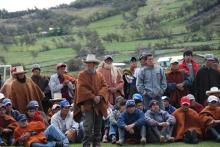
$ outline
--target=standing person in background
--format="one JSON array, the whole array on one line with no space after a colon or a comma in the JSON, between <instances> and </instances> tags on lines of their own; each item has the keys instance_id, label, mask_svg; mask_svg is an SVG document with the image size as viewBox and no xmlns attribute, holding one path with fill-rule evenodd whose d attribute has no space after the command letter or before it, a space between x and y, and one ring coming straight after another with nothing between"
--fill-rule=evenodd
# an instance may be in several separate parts
<instances>
[{"instance_id":1,"label":"standing person in background","mask_svg":"<svg viewBox=\"0 0 220 147\"><path fill-rule=\"evenodd\" d=\"M67 65L63 63L59 63L58 65L57 63L56 70L57 68L57 73L52 75L49 82L49 86L51 91L52 98L54 97L53 95L58 92L62 93L62 97L67 99L70 104L72 104L72 101L74 96L74 92L75 86L70 80L66 79L65 78L64 73L65 75L66 66Z\"/></svg>"},{"instance_id":2,"label":"standing person in background","mask_svg":"<svg viewBox=\"0 0 220 147\"><path fill-rule=\"evenodd\" d=\"M41 69L39 64L35 64L33 65L32 66L32 74L31 79L35 82L33 83L37 84L44 94L45 96L42 102L43 108L45 113L47 113L47 111L50 105L49 99L51 99L51 93L48 83L49 85L49 77L43 76L41 74Z\"/></svg>"},{"instance_id":3,"label":"standing person in background","mask_svg":"<svg viewBox=\"0 0 220 147\"><path fill-rule=\"evenodd\" d=\"M199 69L199 64L197 63L196 62L193 58L193 52L190 50L186 50L183 54L183 59L181 63L179 65L179 69L181 70L185 70L186 74L188 75L190 80L190 84L187 85L190 92L193 92L193 88L192 85L195 78Z\"/></svg>"},{"instance_id":4,"label":"standing person in background","mask_svg":"<svg viewBox=\"0 0 220 147\"><path fill-rule=\"evenodd\" d=\"M195 88L194 94L197 99L197 102L203 105L203 106L207 105L207 98L206 91L207 91L212 87L216 87L220 88L220 74L217 70L213 69L214 55L212 54L206 54L205 57L205 64L198 72L196 76L195 83Z\"/></svg>"},{"instance_id":5,"label":"standing person in background","mask_svg":"<svg viewBox=\"0 0 220 147\"><path fill-rule=\"evenodd\" d=\"M108 96L109 102L113 105L115 105L115 101L117 96L124 96L123 88L124 84L124 82L122 78L122 76L118 68L113 65L113 60L112 56L108 55L106 55L103 62L98 66L97 72L100 72L103 76L104 77L106 82L108 86Z\"/></svg>"},{"instance_id":6,"label":"standing person in background","mask_svg":"<svg viewBox=\"0 0 220 147\"><path fill-rule=\"evenodd\" d=\"M94 54L88 54L86 59L84 62L86 66L86 68L84 71L80 72L78 77L77 84L77 96L75 100L74 107L74 119L79 122L82 115L80 115L83 111L84 115L84 123L83 121L84 128L83 147L89 147L92 142L93 146L94 147L100 147L101 136L102 116L107 117L108 99L108 88L104 78L102 74L101 73L96 71L96 67L99 62L96 58Z\"/></svg>"},{"instance_id":7,"label":"standing person in background","mask_svg":"<svg viewBox=\"0 0 220 147\"><path fill-rule=\"evenodd\" d=\"M129 69L124 69L123 72L124 87L125 99L131 99L133 94L136 93L137 93L136 82L136 77L134 75L135 70L137 67L137 59L135 57L131 57L129 67Z\"/></svg>"},{"instance_id":8,"label":"standing person in background","mask_svg":"<svg viewBox=\"0 0 220 147\"><path fill-rule=\"evenodd\" d=\"M11 99L13 107L22 113L25 113L26 111L26 107L29 101L34 100L35 100L38 102L40 111L41 110L43 110L42 103L42 99L44 98L44 94L38 86L29 78L24 74L28 71L24 71L23 66L17 66L16 68L15 66L15 71L13 73L16 79L12 81L12 82L9 88L10 88L10 92L9 97ZM7 89L6 91L8 91Z\"/></svg>"},{"instance_id":9,"label":"standing person in background","mask_svg":"<svg viewBox=\"0 0 220 147\"><path fill-rule=\"evenodd\" d=\"M144 52L142 53L141 54L139 58L140 66L141 67L136 68L134 73L134 77L138 78L136 77L138 77L138 73L139 73L142 67L146 66L146 63L145 58L147 54L148 53Z\"/></svg>"},{"instance_id":10,"label":"standing person in background","mask_svg":"<svg viewBox=\"0 0 220 147\"><path fill-rule=\"evenodd\" d=\"M164 93L167 87L166 79L164 71L161 66L155 65L154 60L153 54L149 53L147 54L146 54L144 58L146 63L146 66L143 67L138 74L137 80L136 84L138 92L144 96L144 104L146 109L150 108L149 107L149 104L152 99L156 100L159 102L160 108L164 109L162 102L161 97Z\"/></svg>"}]
</instances>

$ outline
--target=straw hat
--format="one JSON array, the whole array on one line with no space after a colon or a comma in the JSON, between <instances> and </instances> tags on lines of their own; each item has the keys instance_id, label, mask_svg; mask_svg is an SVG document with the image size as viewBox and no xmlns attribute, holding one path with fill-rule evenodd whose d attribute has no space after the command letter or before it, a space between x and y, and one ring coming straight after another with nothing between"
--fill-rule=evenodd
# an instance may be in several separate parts
<instances>
[{"instance_id":1,"label":"straw hat","mask_svg":"<svg viewBox=\"0 0 220 147\"><path fill-rule=\"evenodd\" d=\"M25 71L23 67L24 66L16 66L14 69L13 74L18 74L27 73L26 69Z\"/></svg>"},{"instance_id":2,"label":"straw hat","mask_svg":"<svg viewBox=\"0 0 220 147\"><path fill-rule=\"evenodd\" d=\"M56 101L61 101L65 99L63 97L62 99L62 94L58 92L59 93L54 93L54 95L53 99L49 100L53 102Z\"/></svg>"},{"instance_id":3,"label":"straw hat","mask_svg":"<svg viewBox=\"0 0 220 147\"><path fill-rule=\"evenodd\" d=\"M83 62L86 63L94 63L99 64L100 61L97 59L96 58L94 54L88 54L86 58Z\"/></svg>"},{"instance_id":4,"label":"straw hat","mask_svg":"<svg viewBox=\"0 0 220 147\"><path fill-rule=\"evenodd\" d=\"M218 87L211 87L209 91L206 91L206 95L212 95L210 94L220 93L220 89L219 91Z\"/></svg>"}]
</instances>

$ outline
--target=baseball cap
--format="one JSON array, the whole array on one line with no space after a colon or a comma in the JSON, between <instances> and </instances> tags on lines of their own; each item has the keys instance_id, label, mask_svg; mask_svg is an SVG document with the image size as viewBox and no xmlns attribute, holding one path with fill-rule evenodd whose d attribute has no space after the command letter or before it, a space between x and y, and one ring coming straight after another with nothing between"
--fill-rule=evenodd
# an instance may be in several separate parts
<instances>
[{"instance_id":1,"label":"baseball cap","mask_svg":"<svg viewBox=\"0 0 220 147\"><path fill-rule=\"evenodd\" d=\"M113 60L113 57L110 55L106 55L104 58L104 60L110 59Z\"/></svg>"},{"instance_id":2,"label":"baseball cap","mask_svg":"<svg viewBox=\"0 0 220 147\"><path fill-rule=\"evenodd\" d=\"M0 108L4 108L2 107L6 108L5 107L1 102L0 104Z\"/></svg>"},{"instance_id":3,"label":"baseball cap","mask_svg":"<svg viewBox=\"0 0 220 147\"><path fill-rule=\"evenodd\" d=\"M214 62L215 58L213 54L205 54L205 59L208 60L213 60Z\"/></svg>"},{"instance_id":4,"label":"baseball cap","mask_svg":"<svg viewBox=\"0 0 220 147\"><path fill-rule=\"evenodd\" d=\"M32 67L32 73L33 71L33 70L38 69L40 70L40 65L38 64L33 64Z\"/></svg>"},{"instance_id":5,"label":"baseball cap","mask_svg":"<svg viewBox=\"0 0 220 147\"><path fill-rule=\"evenodd\" d=\"M194 95L190 94L188 94L187 97L191 100L195 100L195 99Z\"/></svg>"},{"instance_id":6,"label":"baseball cap","mask_svg":"<svg viewBox=\"0 0 220 147\"><path fill-rule=\"evenodd\" d=\"M126 108L131 107L135 107L135 101L133 100L127 100L126 104Z\"/></svg>"},{"instance_id":7,"label":"baseball cap","mask_svg":"<svg viewBox=\"0 0 220 147\"><path fill-rule=\"evenodd\" d=\"M26 115L24 114L19 114L17 120L21 122L24 121L28 120L27 119Z\"/></svg>"},{"instance_id":8,"label":"baseball cap","mask_svg":"<svg viewBox=\"0 0 220 147\"><path fill-rule=\"evenodd\" d=\"M190 105L190 101L189 97L185 96L181 98L181 105L188 104L186 105Z\"/></svg>"},{"instance_id":9,"label":"baseball cap","mask_svg":"<svg viewBox=\"0 0 220 147\"><path fill-rule=\"evenodd\" d=\"M61 108L63 109L65 107L70 107L71 106L67 100L65 99L66 100L62 100L60 103Z\"/></svg>"},{"instance_id":10,"label":"baseball cap","mask_svg":"<svg viewBox=\"0 0 220 147\"><path fill-rule=\"evenodd\" d=\"M6 96L2 93L0 93L0 100L4 99L5 97Z\"/></svg>"},{"instance_id":11,"label":"baseball cap","mask_svg":"<svg viewBox=\"0 0 220 147\"><path fill-rule=\"evenodd\" d=\"M214 101L219 102L219 101L218 97L217 97L213 95L212 95L208 97L208 102L210 103Z\"/></svg>"},{"instance_id":12,"label":"baseball cap","mask_svg":"<svg viewBox=\"0 0 220 147\"><path fill-rule=\"evenodd\" d=\"M60 67L64 67L68 66L64 63L59 63L56 65L56 69L59 69Z\"/></svg>"},{"instance_id":13,"label":"baseball cap","mask_svg":"<svg viewBox=\"0 0 220 147\"><path fill-rule=\"evenodd\" d=\"M59 107L59 108L62 107L58 104L54 104L52 107L52 110L54 110Z\"/></svg>"},{"instance_id":14,"label":"baseball cap","mask_svg":"<svg viewBox=\"0 0 220 147\"><path fill-rule=\"evenodd\" d=\"M174 63L178 64L178 60L174 58L172 58L170 62L170 64L174 64Z\"/></svg>"},{"instance_id":15,"label":"baseball cap","mask_svg":"<svg viewBox=\"0 0 220 147\"><path fill-rule=\"evenodd\" d=\"M37 101L35 100L33 100L29 102L27 106L27 109L35 109L39 107L39 105Z\"/></svg>"},{"instance_id":16,"label":"baseball cap","mask_svg":"<svg viewBox=\"0 0 220 147\"><path fill-rule=\"evenodd\" d=\"M162 96L161 98L162 100L169 99L169 97L167 96Z\"/></svg>"},{"instance_id":17,"label":"baseball cap","mask_svg":"<svg viewBox=\"0 0 220 147\"><path fill-rule=\"evenodd\" d=\"M160 103L156 100L151 100L149 104L149 108L150 107L154 104L160 105L158 104Z\"/></svg>"},{"instance_id":18,"label":"baseball cap","mask_svg":"<svg viewBox=\"0 0 220 147\"><path fill-rule=\"evenodd\" d=\"M139 101L143 102L143 98L141 94L137 93L135 93L135 95L134 93L132 97L134 101Z\"/></svg>"},{"instance_id":19,"label":"baseball cap","mask_svg":"<svg viewBox=\"0 0 220 147\"><path fill-rule=\"evenodd\" d=\"M8 104L12 104L11 100L9 98L5 98L2 102L4 106L7 106Z\"/></svg>"}]
</instances>

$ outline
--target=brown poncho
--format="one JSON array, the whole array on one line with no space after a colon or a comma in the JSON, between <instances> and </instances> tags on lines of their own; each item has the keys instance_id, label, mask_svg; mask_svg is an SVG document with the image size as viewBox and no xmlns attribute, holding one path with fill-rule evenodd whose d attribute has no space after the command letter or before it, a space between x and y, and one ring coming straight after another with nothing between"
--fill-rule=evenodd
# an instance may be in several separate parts
<instances>
[{"instance_id":1,"label":"brown poncho","mask_svg":"<svg viewBox=\"0 0 220 147\"><path fill-rule=\"evenodd\" d=\"M199 118L199 114L195 111L189 108L187 112L184 112L182 108L178 108L173 114L176 119L176 126L175 135L175 140L182 140L185 132L189 130L191 131L194 130L202 137L202 129L201 124Z\"/></svg>"},{"instance_id":2,"label":"brown poncho","mask_svg":"<svg viewBox=\"0 0 220 147\"><path fill-rule=\"evenodd\" d=\"M101 114L100 113L104 116L107 116L108 98L107 94L108 94L107 84L106 83L101 73L97 72L95 73L97 74L90 74L86 71L81 71L83 72L80 72L78 77L77 84L76 95L74 109L74 119L78 122L80 118L79 115L81 111L82 105L84 110L84 111L88 111L92 109L94 107L95 110L97 114ZM94 104L94 97L96 96L102 96L103 98L99 104Z\"/></svg>"},{"instance_id":3,"label":"brown poncho","mask_svg":"<svg viewBox=\"0 0 220 147\"><path fill-rule=\"evenodd\" d=\"M10 90L12 89L10 88L12 83L12 82L16 79L12 77L8 79L7 79L3 85L0 91L0 92L4 94L6 98L7 97L8 98L11 92Z\"/></svg>"},{"instance_id":4,"label":"brown poncho","mask_svg":"<svg viewBox=\"0 0 220 147\"><path fill-rule=\"evenodd\" d=\"M42 104L41 102L44 97L44 95L42 91L40 89L30 78L26 78L26 82L24 83L19 82L18 80L14 80L11 85L10 88L11 93L9 94L9 98L11 99L13 107L18 110L22 113L25 113L26 111L27 104L32 100L34 100L38 101L40 108L40 110L44 110L42 108Z\"/></svg>"}]
</instances>

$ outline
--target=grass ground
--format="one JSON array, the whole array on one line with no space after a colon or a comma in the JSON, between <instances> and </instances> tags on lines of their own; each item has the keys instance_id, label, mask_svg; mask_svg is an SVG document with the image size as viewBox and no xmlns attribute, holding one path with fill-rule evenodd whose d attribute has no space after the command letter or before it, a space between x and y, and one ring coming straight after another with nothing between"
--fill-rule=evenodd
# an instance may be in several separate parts
<instances>
[{"instance_id":1,"label":"grass ground","mask_svg":"<svg viewBox=\"0 0 220 147\"><path fill-rule=\"evenodd\" d=\"M167 147L219 147L220 145L220 143L213 142L209 141L202 141L204 142L200 142L200 143L195 145L185 144L181 142L175 143L158 144L154 144L138 145L124 145L124 147L160 147L158 146ZM120 146L110 144L110 143L106 144L102 144L102 147L118 147ZM71 145L71 147L82 147L82 144L73 144L75 145Z\"/></svg>"}]
</instances>

